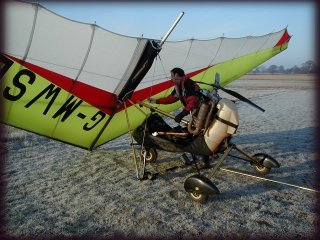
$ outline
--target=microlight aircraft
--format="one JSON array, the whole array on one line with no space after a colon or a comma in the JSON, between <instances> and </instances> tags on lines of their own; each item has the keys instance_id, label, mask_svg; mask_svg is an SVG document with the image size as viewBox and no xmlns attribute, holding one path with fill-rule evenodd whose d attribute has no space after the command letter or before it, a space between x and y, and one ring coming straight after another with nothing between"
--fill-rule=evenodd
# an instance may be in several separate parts
<instances>
[{"instance_id":1,"label":"microlight aircraft","mask_svg":"<svg viewBox=\"0 0 320 240\"><path fill-rule=\"evenodd\" d=\"M144 163L150 158L157 148L168 150L161 145L144 144L138 133L144 123L152 118L156 119L154 112L165 115L183 106L179 103L155 106L147 104L145 100L151 97L157 98L167 96L172 90L173 84L168 75L173 67L179 66L184 69L188 77L200 83L201 87L216 101L207 102L209 110L205 116L205 126L196 126L197 114L189 124L192 136L205 136L206 131L211 131L211 125L216 121L228 128L225 136L215 143L215 147L210 146L206 154L223 153L221 163L231 150L235 149L243 153L256 168L257 172L266 173L273 167L279 167L278 163L269 155L263 154L252 156L231 143L230 139L238 124L237 113L231 101L218 98L217 90L222 90L244 101L242 96L223 87L237 79L287 48L290 38L287 29L257 37L229 38L222 37L209 40L192 39L181 41L166 41L167 37L181 18L183 13L178 18L162 40L125 36L106 30L95 24L87 24L71 20L50 11L38 3L31 3L19 1L7 1L4 5L4 21L5 25L4 44L0 57L0 67L1 89L0 101L2 113L1 121L5 124L44 136L91 151L129 132L141 146L141 155ZM186 191L190 193L194 200L202 201L210 194L217 194L218 190L209 179L199 173L185 181ZM232 116L228 121L222 118L216 110L225 106L232 109ZM150 138L161 138L166 129L158 129L147 136ZM145 170L142 175L137 170L137 178L145 179ZM177 151L176 145L172 144L173 151ZM189 137L183 133L182 138ZM212 130L214 135L219 133Z\"/></svg>"}]
</instances>

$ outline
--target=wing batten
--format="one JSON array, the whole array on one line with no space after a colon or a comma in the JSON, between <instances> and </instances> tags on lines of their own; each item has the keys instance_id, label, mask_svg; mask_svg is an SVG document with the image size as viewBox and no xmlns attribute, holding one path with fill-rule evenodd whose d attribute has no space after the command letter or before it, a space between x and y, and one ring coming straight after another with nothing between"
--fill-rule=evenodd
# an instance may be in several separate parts
<instances>
[{"instance_id":1,"label":"wing batten","mask_svg":"<svg viewBox=\"0 0 320 240\"><path fill-rule=\"evenodd\" d=\"M35 28L37 20L38 12L39 8L39 4L34 4L31 6L36 6L32 27L29 40L27 45L25 53L22 60L23 62L27 60L26 59L28 55L29 51L31 47L33 36L34 36Z\"/></svg>"},{"instance_id":2,"label":"wing batten","mask_svg":"<svg viewBox=\"0 0 320 240\"><path fill-rule=\"evenodd\" d=\"M96 26L94 25L92 25L93 31L92 29L92 33L88 47L88 49L85 56L84 57L83 63L82 64L77 75L74 80L75 81L77 81L79 77L82 72L87 61L88 57L89 56L93 41L96 28Z\"/></svg>"}]
</instances>

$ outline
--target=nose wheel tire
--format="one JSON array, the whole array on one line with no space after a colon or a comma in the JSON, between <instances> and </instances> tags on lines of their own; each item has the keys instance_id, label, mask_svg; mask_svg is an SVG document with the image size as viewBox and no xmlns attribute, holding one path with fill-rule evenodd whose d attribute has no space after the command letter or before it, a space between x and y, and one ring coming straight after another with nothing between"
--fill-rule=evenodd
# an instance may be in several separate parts
<instances>
[{"instance_id":1,"label":"nose wheel tire","mask_svg":"<svg viewBox=\"0 0 320 240\"><path fill-rule=\"evenodd\" d=\"M191 199L194 201L201 203L205 203L208 199L208 195L204 194L203 194L192 192L193 193L188 193Z\"/></svg>"},{"instance_id":2,"label":"nose wheel tire","mask_svg":"<svg viewBox=\"0 0 320 240\"><path fill-rule=\"evenodd\" d=\"M266 175L270 172L271 168L269 167L267 167L262 164L263 158L263 156L256 154L252 156L257 159L257 162L252 162L252 165L254 169L258 174L262 175Z\"/></svg>"},{"instance_id":3,"label":"nose wheel tire","mask_svg":"<svg viewBox=\"0 0 320 240\"><path fill-rule=\"evenodd\" d=\"M266 167L260 164L258 164L254 163L253 166L254 170L259 174L262 175L266 175L270 172L271 168Z\"/></svg>"}]
</instances>

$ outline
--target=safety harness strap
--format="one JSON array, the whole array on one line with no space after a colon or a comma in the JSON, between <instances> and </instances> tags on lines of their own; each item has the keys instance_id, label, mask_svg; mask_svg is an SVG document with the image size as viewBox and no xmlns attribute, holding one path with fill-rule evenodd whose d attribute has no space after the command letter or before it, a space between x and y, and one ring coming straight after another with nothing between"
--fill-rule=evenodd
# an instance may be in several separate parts
<instances>
[{"instance_id":1,"label":"safety harness strap","mask_svg":"<svg viewBox=\"0 0 320 240\"><path fill-rule=\"evenodd\" d=\"M216 115L215 118L216 119L221 122L236 129L238 128L238 125L232 123L223 119Z\"/></svg>"}]
</instances>

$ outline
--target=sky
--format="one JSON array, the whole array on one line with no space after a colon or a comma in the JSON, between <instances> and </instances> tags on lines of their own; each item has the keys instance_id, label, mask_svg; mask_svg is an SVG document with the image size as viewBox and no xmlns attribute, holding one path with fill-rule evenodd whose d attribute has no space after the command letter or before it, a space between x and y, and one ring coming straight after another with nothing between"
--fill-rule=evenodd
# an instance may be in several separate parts
<instances>
[{"instance_id":1,"label":"sky","mask_svg":"<svg viewBox=\"0 0 320 240\"><path fill-rule=\"evenodd\" d=\"M316 4L312 1L290 2L265 2L261 3L251 2L200 2L196 1L180 2L121 2L115 2L101 1L93 2L81 1L77 2L51 1L39 1L40 4L50 10L60 15L73 20L88 23L95 23L101 27L116 33L129 36L156 39L161 39L169 29L179 14L183 11L185 14L176 27L170 35L168 40L183 40L192 38L199 39L211 39L223 36L225 37L236 38L248 36L258 36L267 34L271 32L275 32L287 27L289 33L292 37L289 43L288 49L264 63L263 66L267 67L273 64L290 68L296 65L300 67L302 63L311 60L315 61L316 43L315 36L316 38Z\"/></svg>"}]
</instances>

